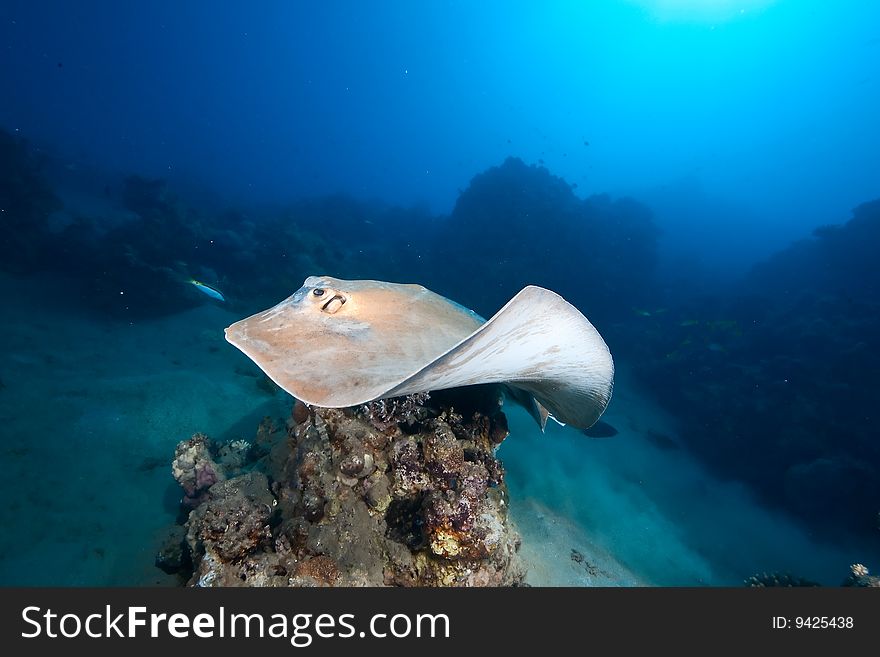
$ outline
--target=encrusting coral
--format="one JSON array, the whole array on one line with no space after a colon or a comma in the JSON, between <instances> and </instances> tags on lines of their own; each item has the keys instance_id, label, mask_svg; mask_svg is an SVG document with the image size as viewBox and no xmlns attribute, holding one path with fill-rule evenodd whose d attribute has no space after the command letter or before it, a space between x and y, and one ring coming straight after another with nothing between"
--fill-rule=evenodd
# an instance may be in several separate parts
<instances>
[{"instance_id":1,"label":"encrusting coral","mask_svg":"<svg viewBox=\"0 0 880 657\"><path fill-rule=\"evenodd\" d=\"M188 440L180 442L177 446L172 464L172 474L184 491L183 506L195 507L205 500L208 489L214 484L225 479L224 469L215 461L210 448L210 439L205 435L197 432Z\"/></svg>"},{"instance_id":2,"label":"encrusting coral","mask_svg":"<svg viewBox=\"0 0 880 657\"><path fill-rule=\"evenodd\" d=\"M347 409L308 408L297 401L285 433L264 420L254 443L215 446L201 434L179 444L172 469L184 490L183 506L191 510L182 528L175 528L156 563L168 571L177 570L189 585L262 586L489 586L522 584L526 572L518 556L519 536L509 522L503 468L493 453L508 433L496 387L486 386L462 393L425 395Z\"/></svg>"}]
</instances>

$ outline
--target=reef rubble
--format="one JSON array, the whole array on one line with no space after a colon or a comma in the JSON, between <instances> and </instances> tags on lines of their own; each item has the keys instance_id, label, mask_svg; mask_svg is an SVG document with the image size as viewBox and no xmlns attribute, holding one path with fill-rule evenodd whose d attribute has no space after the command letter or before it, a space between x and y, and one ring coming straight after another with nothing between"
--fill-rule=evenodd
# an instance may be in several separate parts
<instances>
[{"instance_id":1,"label":"reef rubble","mask_svg":"<svg viewBox=\"0 0 880 657\"><path fill-rule=\"evenodd\" d=\"M518 554L520 538L509 519L504 470L494 451L509 433L497 387L482 386L464 396L458 391L379 401L351 409L321 409L296 402L285 430L265 418L254 440L217 444L201 433L179 443L171 471L183 490L180 524L171 529L155 563L167 572L176 572L182 584L201 586L510 586L523 584L526 570Z\"/></svg>"}]
</instances>

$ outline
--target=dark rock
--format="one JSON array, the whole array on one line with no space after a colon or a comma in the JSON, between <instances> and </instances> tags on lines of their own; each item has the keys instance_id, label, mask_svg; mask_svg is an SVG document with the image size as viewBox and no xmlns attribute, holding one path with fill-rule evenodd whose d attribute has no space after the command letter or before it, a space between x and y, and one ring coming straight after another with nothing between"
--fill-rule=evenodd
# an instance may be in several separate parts
<instances>
[{"instance_id":1,"label":"dark rock","mask_svg":"<svg viewBox=\"0 0 880 657\"><path fill-rule=\"evenodd\" d=\"M310 412L308 406L299 400L296 400L293 408L292 417L295 424L301 424L307 421L310 416Z\"/></svg>"},{"instance_id":2,"label":"dark rock","mask_svg":"<svg viewBox=\"0 0 880 657\"><path fill-rule=\"evenodd\" d=\"M181 526L175 524L169 531L160 548L155 560L155 565L168 574L175 574L180 572L189 566L189 553L185 550L186 530Z\"/></svg>"},{"instance_id":3,"label":"dark rock","mask_svg":"<svg viewBox=\"0 0 880 657\"><path fill-rule=\"evenodd\" d=\"M193 555L209 553L223 561L238 562L270 539L269 520L275 500L268 490L268 481L264 474L252 472L220 483L211 492L211 499L193 511L188 522L187 542Z\"/></svg>"}]
</instances>

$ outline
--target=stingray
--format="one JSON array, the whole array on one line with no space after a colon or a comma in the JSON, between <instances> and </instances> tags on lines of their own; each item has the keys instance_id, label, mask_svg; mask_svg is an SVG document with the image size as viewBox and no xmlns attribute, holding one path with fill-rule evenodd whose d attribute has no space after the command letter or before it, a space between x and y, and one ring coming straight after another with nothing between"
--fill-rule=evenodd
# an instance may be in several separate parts
<instances>
[{"instance_id":1,"label":"stingray","mask_svg":"<svg viewBox=\"0 0 880 657\"><path fill-rule=\"evenodd\" d=\"M537 286L526 286L488 320L458 304L419 285L363 280L348 281L325 276L310 276L299 290L276 306L235 323L225 330L226 339L254 361L277 385L307 405L331 408L351 407L379 399L478 384L502 383L510 396L528 409L543 429L548 415L560 423L586 429L595 423L606 408L612 392L614 367L608 347L594 326L576 308L554 292Z\"/></svg>"}]
</instances>

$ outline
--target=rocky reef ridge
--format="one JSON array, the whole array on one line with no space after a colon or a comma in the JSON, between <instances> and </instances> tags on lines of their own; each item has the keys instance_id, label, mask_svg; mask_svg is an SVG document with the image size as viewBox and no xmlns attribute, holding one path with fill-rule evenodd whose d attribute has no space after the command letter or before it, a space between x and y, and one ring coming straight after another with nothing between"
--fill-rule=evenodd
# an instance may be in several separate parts
<instances>
[{"instance_id":1,"label":"rocky reef ridge","mask_svg":"<svg viewBox=\"0 0 880 657\"><path fill-rule=\"evenodd\" d=\"M178 444L171 471L183 490L181 523L172 529L156 565L179 575L181 583L197 586L506 586L522 584L526 572L518 555L520 537L509 521L503 467L493 453L509 432L496 388L478 388L478 400L426 394L375 402L353 409L317 409L296 403L285 431L264 419L253 442L243 440L218 445L201 433Z\"/></svg>"}]
</instances>

